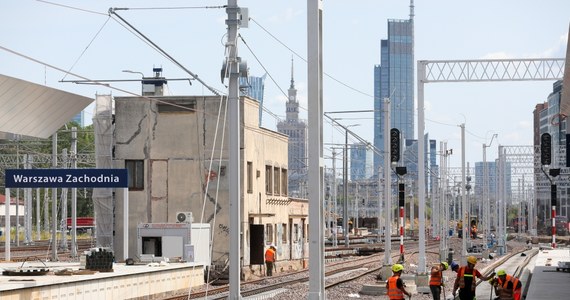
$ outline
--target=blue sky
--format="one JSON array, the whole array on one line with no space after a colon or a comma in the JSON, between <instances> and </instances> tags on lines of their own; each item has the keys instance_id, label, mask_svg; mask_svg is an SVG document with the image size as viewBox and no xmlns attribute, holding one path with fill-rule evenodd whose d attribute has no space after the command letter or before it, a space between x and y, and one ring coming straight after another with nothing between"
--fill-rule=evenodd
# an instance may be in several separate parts
<instances>
[{"instance_id":1,"label":"blue sky","mask_svg":"<svg viewBox=\"0 0 570 300\"><path fill-rule=\"evenodd\" d=\"M220 69L224 58L225 26L226 11L219 8L202 8L226 5L227 1L208 0L164 1L51 1L12 0L0 2L1 25L0 46L90 79L138 79L139 75L120 72L127 69L150 75L153 67L162 67L166 78L180 78L189 76L123 27L121 23L109 18L107 12L110 7L127 7L131 9L117 12L125 19L208 84L220 90L225 89L220 80ZM415 0L415 60L481 59L492 58L561 58L565 55L570 17L570 0L490 0L468 1L444 0ZM431 138L448 141L448 148L454 148L453 164L459 164L460 134L458 124L465 122L467 134L467 161L482 161L482 144L489 142L493 133L498 133L498 138L487 152L487 160L496 158L496 145L530 145L532 141L532 114L535 104L545 101L552 88L553 82L434 84L425 86L426 128ZM409 0L324 0L323 41L324 71L338 81L324 77L324 111L373 110L373 66L380 63L380 40L387 36L387 19L409 19ZM269 77L266 82L265 107L284 119L286 95L290 80L291 56L295 62L294 77L301 105L307 108L306 55L306 0L238 0L239 6L248 7L253 21L240 31L251 50L239 43L239 56L247 60L251 75L261 76L267 70L276 83ZM76 78L0 49L0 73L90 97L99 94L125 95L119 91L103 87L59 82ZM344 116L343 124L362 124L351 129L372 143L373 139L371 112ZM172 95L210 95L209 91L195 82L191 87L186 83L172 81L169 85ZM344 143L344 134L326 124L324 129L325 143ZM116 87L136 93L140 93L140 85L132 83L112 83ZM274 129L278 120L265 113L263 126ZM137 8L162 8L187 7L187 9L132 9Z\"/></svg>"}]
</instances>

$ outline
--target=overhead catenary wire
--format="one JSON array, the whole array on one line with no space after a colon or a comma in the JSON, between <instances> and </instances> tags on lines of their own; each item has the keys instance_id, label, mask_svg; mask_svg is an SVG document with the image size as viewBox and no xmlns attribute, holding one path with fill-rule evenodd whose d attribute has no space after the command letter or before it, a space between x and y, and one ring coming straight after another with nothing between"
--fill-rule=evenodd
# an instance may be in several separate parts
<instances>
[{"instance_id":1,"label":"overhead catenary wire","mask_svg":"<svg viewBox=\"0 0 570 300\"><path fill-rule=\"evenodd\" d=\"M209 90L216 95L220 95L220 92L206 83L194 73L188 69L171 56L156 44L128 22L126 20L116 13L116 8L109 8L109 15L114 15L118 17L122 22L128 26L137 33L137 35L141 37L151 44L154 48L167 57L169 60L182 69Z\"/></svg>"},{"instance_id":2,"label":"overhead catenary wire","mask_svg":"<svg viewBox=\"0 0 570 300\"><path fill-rule=\"evenodd\" d=\"M68 72L66 72L61 80L64 80L67 76L67 75L75 66L83 56L92 44L102 31L103 29L107 24L111 18L110 16L109 16L104 23L96 33L82 52L72 65L68 70Z\"/></svg>"},{"instance_id":3,"label":"overhead catenary wire","mask_svg":"<svg viewBox=\"0 0 570 300\"><path fill-rule=\"evenodd\" d=\"M307 62L307 60L292 49L274 35L272 34L254 19L250 17L249 20L253 21L253 22L274 39L280 44L290 51L296 56L305 62ZM367 93L359 90L347 84L340 80L325 72L322 73L327 77L353 91L358 93L369 97L374 98L374 96Z\"/></svg>"}]
</instances>

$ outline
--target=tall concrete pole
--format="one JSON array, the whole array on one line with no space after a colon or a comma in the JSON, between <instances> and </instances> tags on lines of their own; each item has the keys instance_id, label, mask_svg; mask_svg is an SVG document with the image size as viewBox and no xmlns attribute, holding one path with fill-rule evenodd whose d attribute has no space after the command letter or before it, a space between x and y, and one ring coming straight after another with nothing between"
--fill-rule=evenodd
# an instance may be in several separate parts
<instances>
[{"instance_id":1,"label":"tall concrete pole","mask_svg":"<svg viewBox=\"0 0 570 300\"><path fill-rule=\"evenodd\" d=\"M324 165L323 150L323 100L322 96L323 84L322 41L322 24L323 0L307 0L307 13L308 79L308 112L309 126L308 130L309 142L309 218L311 223L309 231L310 242L309 247L309 288L308 299L326 299L325 288L324 265L323 206L323 169Z\"/></svg>"},{"instance_id":2,"label":"tall concrete pole","mask_svg":"<svg viewBox=\"0 0 570 300\"><path fill-rule=\"evenodd\" d=\"M378 167L378 201L377 206L378 204L377 221L378 231L377 240L379 244L381 241L382 227L381 223L382 209L382 197L381 193L382 189L381 190L382 178L382 171L381 167Z\"/></svg>"},{"instance_id":3,"label":"tall concrete pole","mask_svg":"<svg viewBox=\"0 0 570 300\"><path fill-rule=\"evenodd\" d=\"M338 212L337 207L337 195L336 174L336 152L334 148L333 147L332 154L333 178L332 187L332 193L331 195L334 202L334 215L333 213L334 218L333 225L334 223L333 232L334 230L333 237L333 245L335 248L338 244L337 229L338 228L337 223L337 216Z\"/></svg>"},{"instance_id":4,"label":"tall concrete pole","mask_svg":"<svg viewBox=\"0 0 570 300\"><path fill-rule=\"evenodd\" d=\"M482 186L483 192L483 197L484 205L483 209L484 223L484 237L485 241L484 246L485 250L487 247L487 237L489 236L490 230L489 220L490 220L489 216L490 210L490 204L488 186L488 169L486 159L486 145L484 142L483 147L483 188Z\"/></svg>"},{"instance_id":5,"label":"tall concrete pole","mask_svg":"<svg viewBox=\"0 0 570 300\"><path fill-rule=\"evenodd\" d=\"M461 171L462 175L461 190L462 202L461 217L463 221L462 232L463 237L462 240L462 264L466 264L467 250L467 243L466 245L467 237L467 233L468 233L467 229L469 225L467 217L468 215L468 208L466 194L466 183L465 160L465 125L463 122L460 126L461 130Z\"/></svg>"},{"instance_id":6,"label":"tall concrete pole","mask_svg":"<svg viewBox=\"0 0 570 300\"><path fill-rule=\"evenodd\" d=\"M241 251L240 234L242 230L241 225L241 200L240 177L240 146L241 134L239 102L239 76L237 52L237 38L239 22L239 8L237 4L237 0L228 0L226 25L228 26L227 51L226 69L229 75L228 92L228 124L230 132L229 137L229 172L230 238L229 257L230 265L229 274L230 280L229 299L241 299L240 284L241 277L240 262Z\"/></svg>"},{"instance_id":7,"label":"tall concrete pole","mask_svg":"<svg viewBox=\"0 0 570 300\"><path fill-rule=\"evenodd\" d=\"M36 188L36 240L41 240L41 225L40 227L41 219L40 198L40 188Z\"/></svg>"},{"instance_id":8,"label":"tall concrete pole","mask_svg":"<svg viewBox=\"0 0 570 300\"><path fill-rule=\"evenodd\" d=\"M32 206L33 208L32 201L32 188L24 188L25 204L25 244L32 244ZM25 154L25 169L30 169L32 161L32 156L28 154Z\"/></svg>"},{"instance_id":9,"label":"tall concrete pole","mask_svg":"<svg viewBox=\"0 0 570 300\"><path fill-rule=\"evenodd\" d=\"M58 261L57 250L57 192L57 188L52 188L52 218L51 222L52 227L51 248L52 248L51 261ZM57 132L52 135L52 166L54 169L57 168Z\"/></svg>"},{"instance_id":10,"label":"tall concrete pole","mask_svg":"<svg viewBox=\"0 0 570 300\"><path fill-rule=\"evenodd\" d=\"M71 254L73 258L77 257L77 188L71 188L72 197L71 209L72 227ZM71 169L77 169L77 127L72 127L71 138Z\"/></svg>"},{"instance_id":11,"label":"tall concrete pole","mask_svg":"<svg viewBox=\"0 0 570 300\"><path fill-rule=\"evenodd\" d=\"M425 173L425 147L424 134L425 130L424 93L424 87L426 75L425 65L420 61L417 62L417 77L418 81L417 85L418 91L418 168L418 187L419 209L419 242L418 265L418 274L426 274L425 230L425 192L426 188Z\"/></svg>"},{"instance_id":12,"label":"tall concrete pole","mask_svg":"<svg viewBox=\"0 0 570 300\"><path fill-rule=\"evenodd\" d=\"M391 250L391 223L392 217L391 206L392 202L391 197L392 192L391 189L391 173L390 142L390 129L391 123L390 100L389 98L384 98L384 106L383 110L384 118L384 130L383 134L384 138L384 190L385 212L385 246L384 265L392 265Z\"/></svg>"},{"instance_id":13,"label":"tall concrete pole","mask_svg":"<svg viewBox=\"0 0 570 300\"><path fill-rule=\"evenodd\" d=\"M440 141L440 168L439 193L439 197L440 201L439 201L441 213L441 217L437 223L441 224L438 234L440 237L440 259L442 262L445 258L446 251L445 242L447 236L445 218L445 213L447 209L444 202L445 196L445 189L444 185L445 177L445 165L446 151L444 147L444 142Z\"/></svg>"},{"instance_id":14,"label":"tall concrete pole","mask_svg":"<svg viewBox=\"0 0 570 300\"><path fill-rule=\"evenodd\" d=\"M348 201L348 130L345 126L345 140L343 156L343 225L344 229L343 230L345 247L349 247L349 227L348 223L349 219L348 206L349 208Z\"/></svg>"}]
</instances>

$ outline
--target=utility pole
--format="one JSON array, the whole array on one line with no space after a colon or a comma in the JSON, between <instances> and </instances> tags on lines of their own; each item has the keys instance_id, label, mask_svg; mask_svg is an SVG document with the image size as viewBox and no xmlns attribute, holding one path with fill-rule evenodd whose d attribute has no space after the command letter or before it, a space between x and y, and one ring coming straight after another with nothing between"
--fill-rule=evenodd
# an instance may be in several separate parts
<instances>
[{"instance_id":1,"label":"utility pole","mask_svg":"<svg viewBox=\"0 0 570 300\"><path fill-rule=\"evenodd\" d=\"M228 89L228 126L230 131L229 138L229 177L230 231L230 240L229 255L230 267L229 272L230 282L229 299L241 299L240 286L241 272L240 268L241 250L241 232L242 230L241 217L240 160L240 131L241 133L239 98L239 75L248 69L240 70L240 63L237 51L238 30L240 23L241 11L237 4L237 0L228 0L228 4L226 9L227 15L226 25L228 26L226 49L227 56L224 76L229 78Z\"/></svg>"},{"instance_id":2,"label":"utility pole","mask_svg":"<svg viewBox=\"0 0 570 300\"><path fill-rule=\"evenodd\" d=\"M322 187L323 173L323 102L322 93L323 88L322 51L322 25L323 5L322 0L307 0L307 32L308 94L308 114L309 124L308 128L309 138L309 218L312 224L309 228L310 245L309 250L309 287L308 300L327 299L325 292L324 261L323 213L323 191Z\"/></svg>"},{"instance_id":3,"label":"utility pole","mask_svg":"<svg viewBox=\"0 0 570 300\"><path fill-rule=\"evenodd\" d=\"M378 170L378 199L377 203L378 207L377 218L378 233L377 238L378 243L382 242L381 241L382 227L381 223L382 209L382 193L381 195L382 189L381 190L382 180L382 175L381 177L382 171L382 169L379 165Z\"/></svg>"},{"instance_id":4,"label":"utility pole","mask_svg":"<svg viewBox=\"0 0 570 300\"><path fill-rule=\"evenodd\" d=\"M338 228L337 221L337 212L338 214L337 205L337 196L336 175L336 151L333 147L332 154L333 178L332 189L332 195L331 195L334 202L334 212L333 216L334 218L333 225L334 223L333 232L333 245L335 248L338 244L338 236L337 238L338 233L337 228Z\"/></svg>"},{"instance_id":5,"label":"utility pole","mask_svg":"<svg viewBox=\"0 0 570 300\"><path fill-rule=\"evenodd\" d=\"M467 228L469 225L467 218L468 213L467 212L467 205L466 192L465 194L466 188L466 183L465 160L465 123L460 124L461 132L461 164L462 180L461 189L462 203L460 213L461 213L460 217L461 217L463 221L462 232L463 237L462 240L462 264L466 264L467 250L467 243L466 245L467 237Z\"/></svg>"},{"instance_id":6,"label":"utility pole","mask_svg":"<svg viewBox=\"0 0 570 300\"><path fill-rule=\"evenodd\" d=\"M390 125L391 123L390 98L384 98L384 106L383 110L384 116L384 130L383 134L384 138L384 191L385 213L385 246L384 265L392 265L391 252L391 222L392 218L391 213L391 175L390 146Z\"/></svg>"},{"instance_id":7,"label":"utility pole","mask_svg":"<svg viewBox=\"0 0 570 300\"><path fill-rule=\"evenodd\" d=\"M348 220L349 216L348 211L348 171L347 173L348 165L348 130L349 129L345 128L345 141L343 157L343 225L344 229L343 230L344 237L345 247L349 247L349 226Z\"/></svg>"},{"instance_id":8,"label":"utility pole","mask_svg":"<svg viewBox=\"0 0 570 300\"><path fill-rule=\"evenodd\" d=\"M57 188L52 188L52 229L52 233L51 244L52 250L51 261L58 261L57 250ZM52 166L54 169L57 168L57 131L52 136Z\"/></svg>"},{"instance_id":9,"label":"utility pole","mask_svg":"<svg viewBox=\"0 0 570 300\"><path fill-rule=\"evenodd\" d=\"M489 178L488 165L486 159L486 148L490 147L495 137L498 135L494 133L489 144L490 145L483 144L483 198L484 204L483 202L484 230L484 237L487 242L487 238L490 234L490 223L491 219L490 218L491 206L489 192ZM485 241L484 246L486 250L487 244Z\"/></svg>"},{"instance_id":10,"label":"utility pole","mask_svg":"<svg viewBox=\"0 0 570 300\"><path fill-rule=\"evenodd\" d=\"M77 188L72 188L71 192L72 194L72 204L71 208L72 212L72 230L71 251L71 257L76 258L77 256L77 196ZM72 127L71 138L71 168L76 170L77 166L77 127Z\"/></svg>"}]
</instances>

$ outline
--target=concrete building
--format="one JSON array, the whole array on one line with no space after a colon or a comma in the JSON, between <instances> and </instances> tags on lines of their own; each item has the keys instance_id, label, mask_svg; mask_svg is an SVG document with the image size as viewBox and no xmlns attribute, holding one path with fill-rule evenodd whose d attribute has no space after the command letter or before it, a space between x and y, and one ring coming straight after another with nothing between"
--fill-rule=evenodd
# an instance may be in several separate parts
<instances>
[{"instance_id":1,"label":"concrete building","mask_svg":"<svg viewBox=\"0 0 570 300\"><path fill-rule=\"evenodd\" d=\"M566 146L567 148L566 120L561 113L562 86L563 80L558 80L553 85L553 91L549 94L545 103L537 104L533 112L534 120L534 137L533 137L535 148L540 151L540 138L543 133L548 133L551 135L552 155L552 168L563 168L567 166ZM538 172L539 169L535 171L535 181L537 185L536 194L536 207L538 223L538 229L540 230L547 220L551 218L550 183L542 171ZM558 183L557 204L557 215L568 217L570 213L570 205L569 188L562 182ZM540 152L537 151L535 166L540 166Z\"/></svg>"},{"instance_id":2,"label":"concrete building","mask_svg":"<svg viewBox=\"0 0 570 300\"><path fill-rule=\"evenodd\" d=\"M191 212L195 223L209 223L211 227L211 242L212 263L215 269L227 267L229 255L229 229L228 127L224 128L225 106L226 96L161 96L158 88L156 96L138 97L115 97L114 160L116 167L129 169L129 236L135 236L137 223L176 223L177 212ZM302 267L308 255L308 247L306 242L308 201L290 198L287 180L289 171L288 160L288 140L285 135L259 127L259 102L247 97L240 97L241 123L241 203L242 236L240 244L244 277L256 272L262 272L264 251L271 243L277 247L278 269L285 266ZM122 224L123 208L123 193L116 193L115 224ZM117 257L122 257L122 230L115 229L114 242ZM129 256L134 258L137 240L129 239Z\"/></svg>"},{"instance_id":3,"label":"concrete building","mask_svg":"<svg viewBox=\"0 0 570 300\"><path fill-rule=\"evenodd\" d=\"M373 176L373 152L369 149L368 144L360 143L350 145L350 180L354 181L357 180L367 179Z\"/></svg>"},{"instance_id":4,"label":"concrete building","mask_svg":"<svg viewBox=\"0 0 570 300\"><path fill-rule=\"evenodd\" d=\"M307 136L308 134L307 123L299 118L299 102L297 98L297 90L295 87L293 73L293 61L291 67L291 82L288 91L288 100L286 104L286 120L278 122L277 127L278 132L282 133L289 137L288 151L289 171L289 187L290 195L297 197L306 198L307 194L306 182L308 181L308 175L307 171L308 167L307 157L308 159Z\"/></svg>"}]
</instances>

